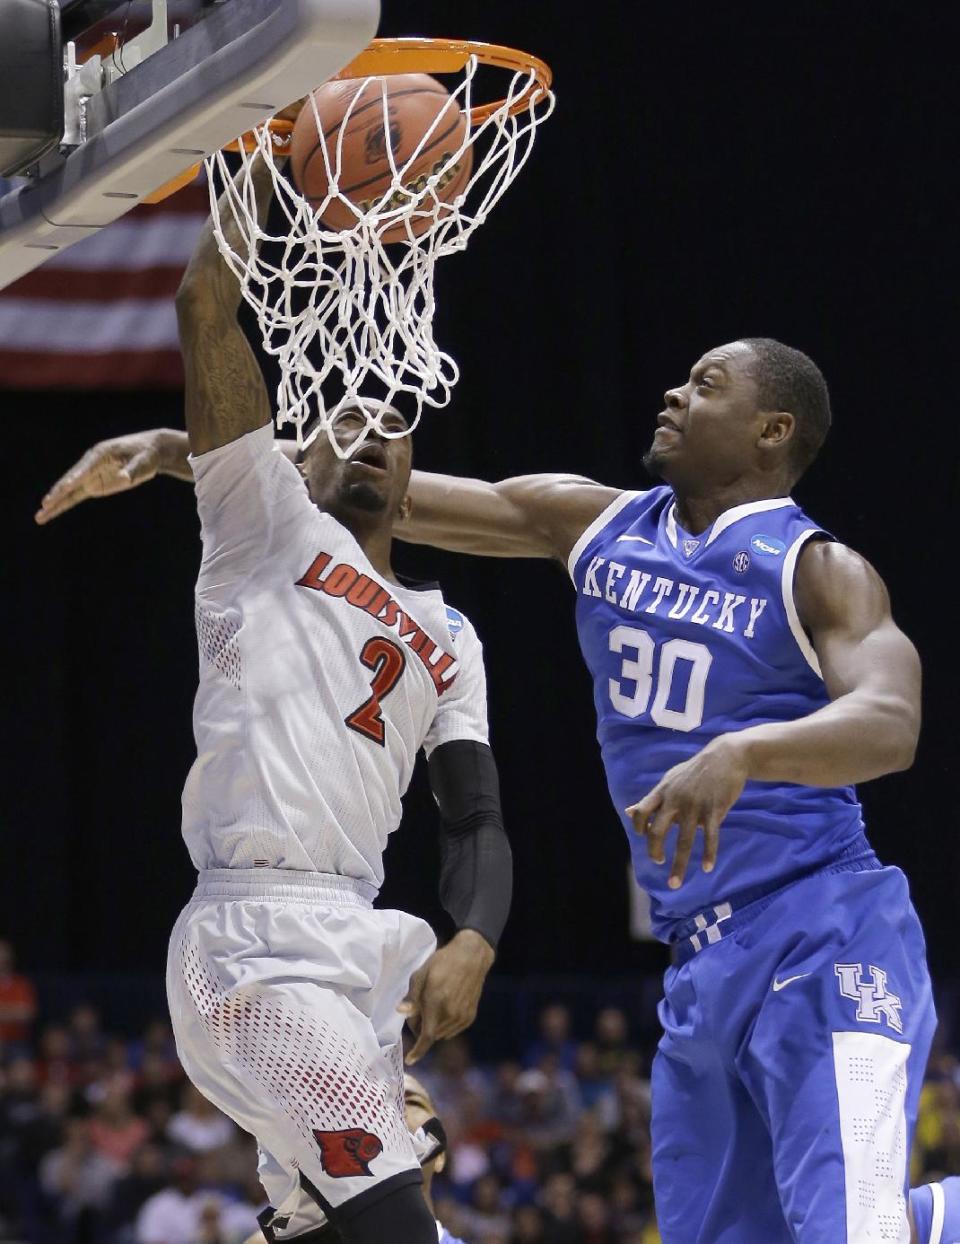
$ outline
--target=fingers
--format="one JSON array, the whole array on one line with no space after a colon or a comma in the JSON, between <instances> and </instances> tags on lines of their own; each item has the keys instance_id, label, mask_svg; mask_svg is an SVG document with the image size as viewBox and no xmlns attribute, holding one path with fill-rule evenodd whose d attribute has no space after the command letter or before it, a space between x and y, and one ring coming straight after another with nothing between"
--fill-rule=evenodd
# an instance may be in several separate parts
<instances>
[{"instance_id":1,"label":"fingers","mask_svg":"<svg viewBox=\"0 0 960 1244\"><path fill-rule=\"evenodd\" d=\"M626 810L632 819L636 832L646 838L649 858L656 864L666 863L665 838L675 823L679 828L668 884L671 889L678 889L685 879L698 830L703 830L704 846L701 867L704 872L713 872L717 862L722 812L701 808L681 808L655 788L648 796Z\"/></svg>"},{"instance_id":2,"label":"fingers","mask_svg":"<svg viewBox=\"0 0 960 1244\"><path fill-rule=\"evenodd\" d=\"M646 833L648 822L663 800L659 785L651 790L645 797L625 810L627 815L631 817L636 831L642 835Z\"/></svg>"},{"instance_id":3,"label":"fingers","mask_svg":"<svg viewBox=\"0 0 960 1244\"><path fill-rule=\"evenodd\" d=\"M41 526L90 497L109 495L132 487L132 478L125 473L125 466L109 445L98 444L86 452L76 464L58 480L42 500L40 508L34 518ZM144 473L142 466L139 474Z\"/></svg>"},{"instance_id":4,"label":"fingers","mask_svg":"<svg viewBox=\"0 0 960 1244\"><path fill-rule=\"evenodd\" d=\"M420 999L426 977L426 970L425 966L419 969L411 976L407 993L404 998L397 1006L398 1013L405 1015L411 1022L411 1026L414 1026L413 1020L418 1021L420 1006Z\"/></svg>"},{"instance_id":5,"label":"fingers","mask_svg":"<svg viewBox=\"0 0 960 1244\"><path fill-rule=\"evenodd\" d=\"M679 823L680 827L668 882L669 889L678 889L681 885L686 873L697 832L697 822L692 816L686 816Z\"/></svg>"},{"instance_id":6,"label":"fingers","mask_svg":"<svg viewBox=\"0 0 960 1244\"><path fill-rule=\"evenodd\" d=\"M664 864L666 860L664 844L667 833L676 818L674 809L671 803L661 802L655 813L648 821L644 830L644 834L647 840L649 858L656 864Z\"/></svg>"},{"instance_id":7,"label":"fingers","mask_svg":"<svg viewBox=\"0 0 960 1244\"><path fill-rule=\"evenodd\" d=\"M704 850L701 865L703 871L709 873L715 868L718 854L720 827L723 815L718 812L714 812L707 817L703 826L704 836Z\"/></svg>"}]
</instances>

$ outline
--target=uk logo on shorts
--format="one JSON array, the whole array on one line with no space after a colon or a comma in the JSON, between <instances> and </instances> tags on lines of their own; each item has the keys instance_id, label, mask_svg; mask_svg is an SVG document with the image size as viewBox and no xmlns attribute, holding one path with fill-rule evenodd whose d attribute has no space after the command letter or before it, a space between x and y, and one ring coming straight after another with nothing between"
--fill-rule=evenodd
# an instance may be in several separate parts
<instances>
[{"instance_id":1,"label":"uk logo on shorts","mask_svg":"<svg viewBox=\"0 0 960 1244\"><path fill-rule=\"evenodd\" d=\"M862 963L850 964L835 964L835 972L838 978L841 995L858 1003L856 1017L858 1021L880 1025L884 1021L898 1033L902 1033L901 998L887 991L887 973L873 965L869 965L869 978L864 978Z\"/></svg>"},{"instance_id":2,"label":"uk logo on shorts","mask_svg":"<svg viewBox=\"0 0 960 1244\"><path fill-rule=\"evenodd\" d=\"M313 1133L321 1151L321 1165L326 1174L334 1178L345 1178L371 1175L370 1164L383 1150L382 1141L376 1135L359 1128L334 1131L325 1131L314 1129Z\"/></svg>"}]
</instances>

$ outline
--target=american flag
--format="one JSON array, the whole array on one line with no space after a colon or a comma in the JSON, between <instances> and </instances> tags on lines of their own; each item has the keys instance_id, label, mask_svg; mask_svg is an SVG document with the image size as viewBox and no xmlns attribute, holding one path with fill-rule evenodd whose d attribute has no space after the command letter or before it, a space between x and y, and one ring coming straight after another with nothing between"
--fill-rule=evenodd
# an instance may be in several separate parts
<instances>
[{"instance_id":1,"label":"american flag","mask_svg":"<svg viewBox=\"0 0 960 1244\"><path fill-rule=\"evenodd\" d=\"M117 221L60 254L0 292L0 389L104 389L179 388L183 382L173 297L209 209L206 184L197 181L156 206L140 205ZM0 195L12 185L0 180Z\"/></svg>"}]
</instances>

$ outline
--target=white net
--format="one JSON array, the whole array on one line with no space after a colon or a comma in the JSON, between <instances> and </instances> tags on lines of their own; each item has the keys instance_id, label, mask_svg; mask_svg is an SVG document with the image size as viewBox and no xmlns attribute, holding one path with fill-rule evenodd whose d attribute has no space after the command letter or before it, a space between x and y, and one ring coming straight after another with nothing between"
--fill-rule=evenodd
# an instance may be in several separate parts
<instances>
[{"instance_id":1,"label":"white net","mask_svg":"<svg viewBox=\"0 0 960 1244\"><path fill-rule=\"evenodd\" d=\"M360 439L375 427L385 437L407 434L382 425L384 406L404 394L411 431L425 406L444 407L460 374L453 358L437 346L433 335L435 263L439 257L463 250L529 158L537 129L554 108L554 96L539 85L534 69L514 73L504 100L485 116L475 106L476 56L468 60L461 80L414 150L399 162L392 146L387 80L383 78L359 79L337 133L318 143L326 177L326 197L308 202L283 172L284 161L267 126L253 130L254 142L243 145L239 174L219 152L207 161L214 227L220 248L256 316L265 351L278 362L277 425L292 424L302 446L323 430L341 453L331 430L336 414L347 405L362 409L367 422ZM379 184L374 200L356 202L340 191L344 138L358 99L370 108L370 90L379 92L390 185ZM273 233L258 215L254 171L262 159L268 167L278 208L272 210ZM461 139L440 144L435 139L457 108L464 116ZM442 194L473 162L465 185L448 201ZM313 95L305 106L312 108L319 135L324 133ZM443 154L424 165L424 155L439 146ZM348 227L330 227L331 219L350 222Z\"/></svg>"}]
</instances>

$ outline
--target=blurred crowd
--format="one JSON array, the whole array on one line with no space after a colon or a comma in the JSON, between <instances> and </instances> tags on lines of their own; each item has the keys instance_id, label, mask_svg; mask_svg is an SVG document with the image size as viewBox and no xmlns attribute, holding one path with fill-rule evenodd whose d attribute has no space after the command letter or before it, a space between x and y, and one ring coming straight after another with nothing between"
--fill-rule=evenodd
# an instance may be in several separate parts
<instances>
[{"instance_id":1,"label":"blurred crowd","mask_svg":"<svg viewBox=\"0 0 960 1244\"><path fill-rule=\"evenodd\" d=\"M60 1022L37 1023L37 999L30 979L16 971L10 946L0 941L0 1241L55 1244L239 1244L257 1229L256 1215L264 1205L253 1142L200 1096L184 1078L166 1020L156 1019L135 1040L110 1034L95 1007L80 1004ZM649 1049L638 1048L624 1012L611 1006L596 1012L590 1032L574 1033L569 1009L558 1001L541 1010L536 1031L516 1059L487 1065L463 1038L441 1044L418 1069L449 1135L449 1160L432 1185L437 1214L451 1232L470 1244L658 1244L650 1170ZM923 1095L914 1164L914 1181L960 1170L960 1063L942 1052L933 1060Z\"/></svg>"}]
</instances>

